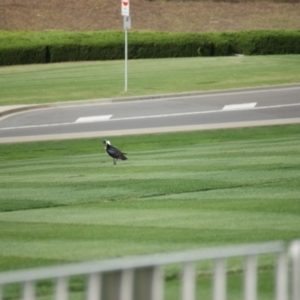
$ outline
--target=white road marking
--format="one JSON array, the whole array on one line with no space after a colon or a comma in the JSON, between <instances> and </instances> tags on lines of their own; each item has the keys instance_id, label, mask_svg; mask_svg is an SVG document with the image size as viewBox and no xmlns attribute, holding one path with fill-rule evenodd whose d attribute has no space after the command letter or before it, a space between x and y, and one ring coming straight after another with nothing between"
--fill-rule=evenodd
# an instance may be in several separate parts
<instances>
[{"instance_id":1,"label":"white road marking","mask_svg":"<svg viewBox=\"0 0 300 300\"><path fill-rule=\"evenodd\" d=\"M129 117L111 119L101 120L101 122L106 121L106 122L117 121L131 120L146 119L154 118L171 117L181 116L194 115L207 114L216 113L223 113L230 112L233 110L228 110L218 109L220 110L202 111L179 113L170 114L154 115L145 116ZM74 125L78 125L80 123L75 121L76 122L58 123L51 124L33 125L14 127L12 127L0 128L0 131L18 129L36 128L47 127ZM246 108L243 110L260 110L265 109L280 108L289 107L300 106L300 103L295 103L293 104L286 104L280 105L266 106L256 107Z\"/></svg>"},{"instance_id":2,"label":"white road marking","mask_svg":"<svg viewBox=\"0 0 300 300\"><path fill-rule=\"evenodd\" d=\"M225 105L223 108L223 110L241 110L254 108L257 104L257 102L254 102L252 103L237 104Z\"/></svg>"},{"instance_id":3,"label":"white road marking","mask_svg":"<svg viewBox=\"0 0 300 300\"><path fill-rule=\"evenodd\" d=\"M98 116L82 117L78 118L75 122L76 123L82 123L99 122L108 120L113 116L111 115L101 115L103 116Z\"/></svg>"}]
</instances>

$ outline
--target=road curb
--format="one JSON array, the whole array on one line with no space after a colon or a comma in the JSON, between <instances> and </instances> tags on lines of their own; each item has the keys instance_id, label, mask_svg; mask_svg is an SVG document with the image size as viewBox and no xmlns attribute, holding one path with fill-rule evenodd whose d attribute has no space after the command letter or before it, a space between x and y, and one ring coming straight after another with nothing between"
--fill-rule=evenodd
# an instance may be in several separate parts
<instances>
[{"instance_id":1,"label":"road curb","mask_svg":"<svg viewBox=\"0 0 300 300\"><path fill-rule=\"evenodd\" d=\"M38 109L47 108L51 106L48 104L43 104L41 105L20 105L8 106L0 107L0 118L8 115L17 113L31 110Z\"/></svg>"}]
</instances>

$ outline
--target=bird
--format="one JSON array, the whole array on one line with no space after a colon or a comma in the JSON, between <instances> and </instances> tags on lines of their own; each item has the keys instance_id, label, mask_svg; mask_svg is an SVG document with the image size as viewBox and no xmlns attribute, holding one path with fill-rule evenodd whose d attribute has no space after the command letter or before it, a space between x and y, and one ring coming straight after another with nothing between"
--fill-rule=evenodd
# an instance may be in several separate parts
<instances>
[{"instance_id":1,"label":"bird","mask_svg":"<svg viewBox=\"0 0 300 300\"><path fill-rule=\"evenodd\" d=\"M123 160L127 160L127 157L124 155L127 153L124 153L120 150L111 145L110 141L104 139L103 142L104 146L105 144L105 149L108 155L112 157L113 159L113 164L116 165L116 161L119 159Z\"/></svg>"}]
</instances>

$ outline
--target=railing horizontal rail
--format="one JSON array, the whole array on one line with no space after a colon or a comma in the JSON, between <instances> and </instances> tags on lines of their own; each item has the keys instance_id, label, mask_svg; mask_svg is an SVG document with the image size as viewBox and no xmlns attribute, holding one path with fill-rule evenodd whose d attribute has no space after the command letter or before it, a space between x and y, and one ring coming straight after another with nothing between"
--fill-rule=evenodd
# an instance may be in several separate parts
<instances>
[{"instance_id":1,"label":"railing horizontal rail","mask_svg":"<svg viewBox=\"0 0 300 300\"><path fill-rule=\"evenodd\" d=\"M281 253L287 250L285 243L279 241L277 242L272 242L257 244L238 245L225 247L217 247L186 251L171 253L157 254L144 256L120 258L103 261L96 261L56 266L38 269L16 271L0 273L0 285L28 281L34 281L46 279L51 279L59 277L68 277L78 275L84 275L121 270L141 268L179 263L185 263L205 260L224 259L233 257Z\"/></svg>"}]
</instances>

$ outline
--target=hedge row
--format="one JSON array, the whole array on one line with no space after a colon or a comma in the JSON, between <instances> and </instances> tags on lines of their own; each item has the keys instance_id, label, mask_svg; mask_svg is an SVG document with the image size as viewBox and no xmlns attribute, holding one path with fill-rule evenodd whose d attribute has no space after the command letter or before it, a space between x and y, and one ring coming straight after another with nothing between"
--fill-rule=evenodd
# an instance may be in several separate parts
<instances>
[{"instance_id":1,"label":"hedge row","mask_svg":"<svg viewBox=\"0 0 300 300\"><path fill-rule=\"evenodd\" d=\"M300 30L295 30L291 31L257 31L239 32L205 33L194 34L190 33L166 33L144 32L129 32L128 37L128 55L130 59L149 58L184 57L207 56L221 56L232 55L236 53L248 55L275 54L300 54ZM0 31L0 65L7 65L75 61L100 60L115 60L124 58L124 32L120 31L92 32L63 32L57 31L35 32L18 32Z\"/></svg>"}]
</instances>

